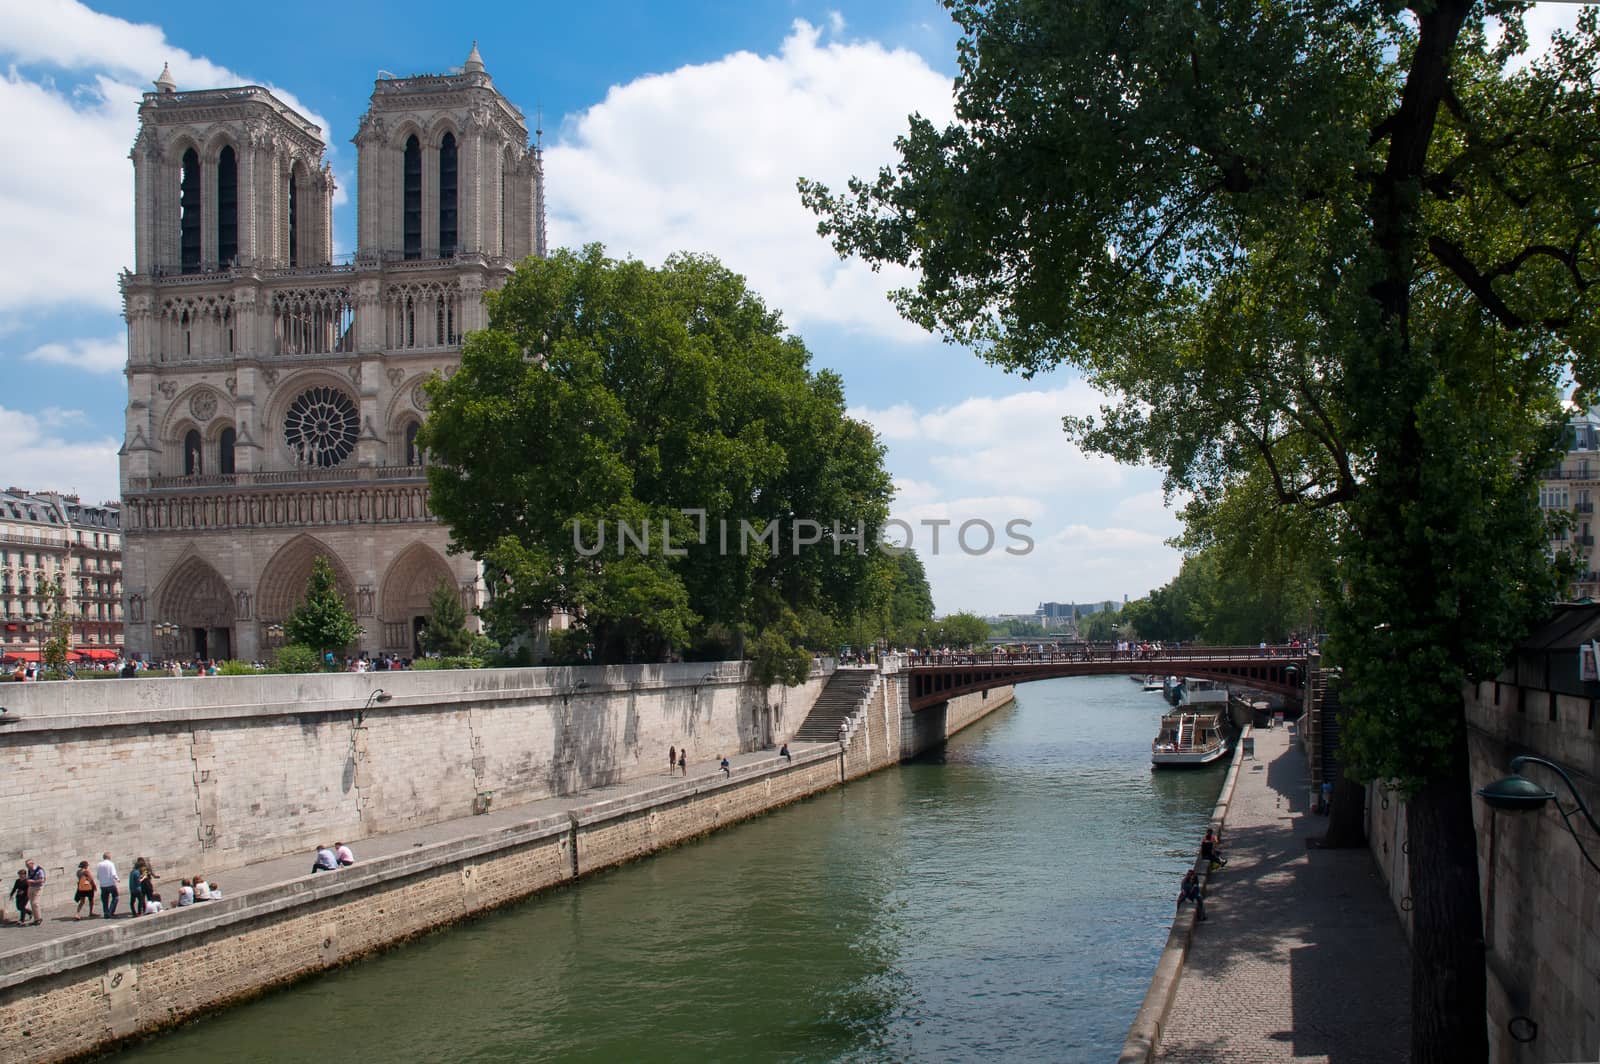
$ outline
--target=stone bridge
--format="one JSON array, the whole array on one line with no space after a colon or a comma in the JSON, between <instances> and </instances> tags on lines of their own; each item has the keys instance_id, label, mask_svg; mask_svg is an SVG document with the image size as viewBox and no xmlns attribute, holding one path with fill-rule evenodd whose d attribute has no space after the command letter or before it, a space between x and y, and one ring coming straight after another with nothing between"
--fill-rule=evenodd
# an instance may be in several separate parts
<instances>
[{"instance_id":1,"label":"stone bridge","mask_svg":"<svg viewBox=\"0 0 1600 1064\"><path fill-rule=\"evenodd\" d=\"M1024 653L929 654L907 660L902 666L909 679L912 711L932 707L953 697L1001 686L1060 677L1115 674L1195 677L1211 679L1298 699L1303 696L1311 656L1304 647L1271 646L1117 650L1048 648Z\"/></svg>"}]
</instances>

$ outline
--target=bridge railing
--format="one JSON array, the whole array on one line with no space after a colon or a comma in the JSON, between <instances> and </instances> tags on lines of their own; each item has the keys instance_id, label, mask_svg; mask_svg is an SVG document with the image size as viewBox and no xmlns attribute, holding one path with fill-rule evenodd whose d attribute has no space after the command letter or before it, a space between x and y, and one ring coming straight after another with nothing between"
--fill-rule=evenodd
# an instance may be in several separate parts
<instances>
[{"instance_id":1,"label":"bridge railing","mask_svg":"<svg viewBox=\"0 0 1600 1064\"><path fill-rule=\"evenodd\" d=\"M927 652L907 651L901 657L899 668L908 669L958 666L1077 662L1119 662L1157 664L1162 662L1229 661L1302 658L1312 648L1288 645L1248 646L1130 647L1120 649L1107 646L1050 646L1022 651L991 650L974 652L934 651Z\"/></svg>"}]
</instances>

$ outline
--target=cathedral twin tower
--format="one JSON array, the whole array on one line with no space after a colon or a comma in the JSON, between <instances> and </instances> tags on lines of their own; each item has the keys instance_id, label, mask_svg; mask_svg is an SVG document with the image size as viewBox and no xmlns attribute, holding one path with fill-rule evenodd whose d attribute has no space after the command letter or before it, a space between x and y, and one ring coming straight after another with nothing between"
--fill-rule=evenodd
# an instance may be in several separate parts
<instances>
[{"instance_id":1,"label":"cathedral twin tower","mask_svg":"<svg viewBox=\"0 0 1600 1064\"><path fill-rule=\"evenodd\" d=\"M320 129L260 86L180 92L166 69L143 100L135 146L136 262L121 280L129 347L126 439L121 452L127 647L153 657L266 658L283 639L283 623L302 595L315 557L327 557L363 631L361 651L411 656L432 595L442 581L457 589L469 610L477 605L481 582L473 559L446 554L448 532L429 512L423 458L414 441L428 402L421 382L457 365L463 333L486 325L483 292L501 285L519 260L545 252L542 164L523 115L496 90L475 45L460 73L378 80L358 131L358 241L350 262L333 255L333 179Z\"/></svg>"}]
</instances>

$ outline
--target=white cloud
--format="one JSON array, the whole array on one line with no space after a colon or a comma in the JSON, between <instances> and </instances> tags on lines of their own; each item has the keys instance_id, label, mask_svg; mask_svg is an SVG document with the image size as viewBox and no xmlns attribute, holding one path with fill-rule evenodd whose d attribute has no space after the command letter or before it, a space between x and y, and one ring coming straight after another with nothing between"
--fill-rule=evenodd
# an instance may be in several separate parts
<instances>
[{"instance_id":1,"label":"white cloud","mask_svg":"<svg viewBox=\"0 0 1600 1064\"><path fill-rule=\"evenodd\" d=\"M117 453L119 442L109 436L93 441L69 442L53 431L62 424L82 420L85 416L79 411L52 410L37 415L0 407L0 453L7 457L7 485L30 490L56 490L79 494L87 501L116 500L120 494Z\"/></svg>"},{"instance_id":2,"label":"white cloud","mask_svg":"<svg viewBox=\"0 0 1600 1064\"><path fill-rule=\"evenodd\" d=\"M55 342L43 344L23 356L27 360L68 366L96 373L121 373L126 362L126 344L123 337L102 339L76 339L65 343Z\"/></svg>"},{"instance_id":3,"label":"white cloud","mask_svg":"<svg viewBox=\"0 0 1600 1064\"><path fill-rule=\"evenodd\" d=\"M951 82L914 53L869 42L824 42L822 29L797 20L776 56L744 52L611 88L604 101L566 123L559 142L547 151L547 171L551 176L551 232L554 243L573 245L599 240L615 251L655 263L677 249L711 252L740 273L795 326L824 322L899 340L926 336L900 318L884 298L886 291L909 283L912 275L898 268L876 273L858 260L842 261L816 232L817 219L799 201L795 180L804 175L840 189L851 175L872 173L886 161L885 151L916 111L941 124L952 118Z\"/></svg>"},{"instance_id":4,"label":"white cloud","mask_svg":"<svg viewBox=\"0 0 1600 1064\"><path fill-rule=\"evenodd\" d=\"M0 291L0 321L19 312L37 313L62 305L120 309L116 275L133 261L133 171L127 156L137 132L137 103L167 61L181 90L252 83L251 79L168 43L161 28L100 14L70 0L34 2L0 4L0 56L12 63L0 79L0 110L12 130L28 130L30 151L0 154L0 255L27 268L14 270ZM269 85L275 95L326 130L326 123L285 91ZM19 70L19 66L49 68L73 74L78 83L66 88L44 73Z\"/></svg>"}]
</instances>

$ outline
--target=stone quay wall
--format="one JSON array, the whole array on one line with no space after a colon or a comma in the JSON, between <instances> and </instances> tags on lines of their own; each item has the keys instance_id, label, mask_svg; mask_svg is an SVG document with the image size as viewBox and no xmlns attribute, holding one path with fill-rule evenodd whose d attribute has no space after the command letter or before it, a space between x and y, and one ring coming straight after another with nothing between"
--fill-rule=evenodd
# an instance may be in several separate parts
<instances>
[{"instance_id":1,"label":"stone quay wall","mask_svg":"<svg viewBox=\"0 0 1600 1064\"><path fill-rule=\"evenodd\" d=\"M748 666L731 662L644 666L108 680L92 682L6 685L0 696L19 720L0 731L0 795L10 824L0 856L7 869L33 857L59 882L82 858L110 849L127 865L135 854L149 857L156 867L221 871L340 839L348 841L659 773L669 745L688 749L691 761L750 751L783 741L799 726L832 670L828 661L798 688L762 691L748 683ZM393 699L366 705L379 688Z\"/></svg>"},{"instance_id":2,"label":"stone quay wall","mask_svg":"<svg viewBox=\"0 0 1600 1064\"><path fill-rule=\"evenodd\" d=\"M1600 1007L1592 990L1600 981L1600 875L1587 865L1556 810L1548 806L1540 813L1500 813L1474 797L1482 909L1485 925L1490 1060L1498 1064L1540 1064L1593 1059L1600 1040ZM1506 776L1510 757L1528 753L1563 765L1591 808L1600 807L1600 745L1596 741L1596 701L1501 681L1480 682L1466 691L1473 790ZM1368 787L1368 839L1406 930L1411 935L1405 803L1400 795L1375 783ZM1564 807L1573 804L1560 781L1547 768L1529 767L1525 773L1555 791ZM1591 855L1600 861L1600 842L1578 816L1573 822Z\"/></svg>"},{"instance_id":3,"label":"stone quay wall","mask_svg":"<svg viewBox=\"0 0 1600 1064\"><path fill-rule=\"evenodd\" d=\"M683 779L360 864L332 875L304 876L209 904L179 924L157 920L114 923L8 955L0 977L0 1059L19 1064L44 1064L84 1055L334 966L441 926L777 808L910 756L1013 701L1010 687L954 700L936 719L913 727L899 717L909 704L907 686L892 675L882 677L850 742L799 748L791 762L772 758L741 766L731 777ZM781 739L797 727L826 678L820 673L772 711ZM643 776L656 772L653 746L640 769ZM927 745L901 746L909 730Z\"/></svg>"}]
</instances>

